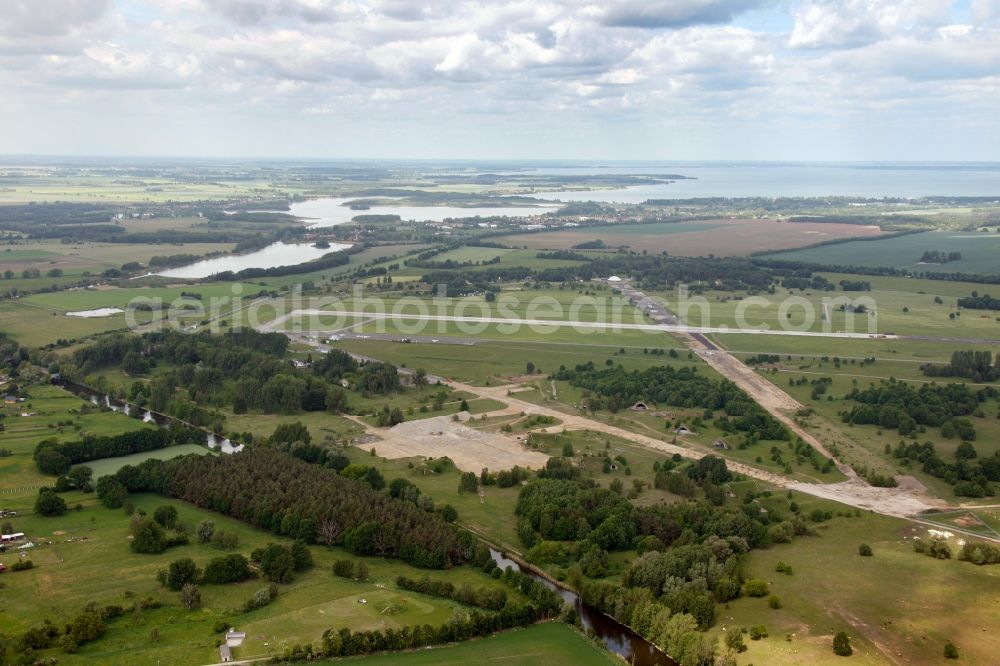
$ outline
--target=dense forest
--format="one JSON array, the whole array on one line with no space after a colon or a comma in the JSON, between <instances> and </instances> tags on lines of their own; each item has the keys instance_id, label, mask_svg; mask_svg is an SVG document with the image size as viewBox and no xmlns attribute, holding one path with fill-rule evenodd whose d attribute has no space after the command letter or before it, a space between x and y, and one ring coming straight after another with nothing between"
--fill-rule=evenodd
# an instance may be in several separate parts
<instances>
[{"instance_id":1,"label":"dense forest","mask_svg":"<svg viewBox=\"0 0 1000 666\"><path fill-rule=\"evenodd\" d=\"M250 448L237 455L215 457L187 456L166 461L148 460L138 466L125 466L113 476L129 492L152 492L184 500L206 509L219 512L263 529L309 543L340 545L354 554L397 558L417 566L429 568L446 568L466 561L474 551L476 539L446 523L439 513L426 511L409 502L380 493L367 484L338 474L335 470L301 461L271 447Z\"/></svg>"},{"instance_id":2,"label":"dense forest","mask_svg":"<svg viewBox=\"0 0 1000 666\"><path fill-rule=\"evenodd\" d=\"M592 361L569 370L562 365L552 378L586 389L594 394L584 398L585 405L589 410L606 409L613 411L625 408L641 400L669 406L706 409L706 418L714 418L714 424L725 432L745 432L751 440L788 440L790 436L786 428L764 410L736 385L726 379L712 380L692 367L657 366L638 371L629 371L620 366L597 369ZM714 410L720 410L724 413L716 418Z\"/></svg>"},{"instance_id":3,"label":"dense forest","mask_svg":"<svg viewBox=\"0 0 1000 666\"><path fill-rule=\"evenodd\" d=\"M396 366L380 362L358 363L345 352L335 349L317 359L310 368L298 368L285 358L289 338L279 333L264 333L243 329L218 335L169 331L154 332L142 336L110 335L74 352L72 362L63 366L65 376L81 381L89 374L110 366L120 367L129 376L143 376L158 368L149 381L132 383L128 397L135 404L173 415L198 426L211 426L219 418L210 409L228 406L237 414L255 411L266 413L292 413L300 411L348 411L347 393L340 384L342 380L368 395L385 395L401 390ZM175 390L183 388L187 399Z\"/></svg>"},{"instance_id":4,"label":"dense forest","mask_svg":"<svg viewBox=\"0 0 1000 666\"><path fill-rule=\"evenodd\" d=\"M599 487L593 480L543 478L528 484L520 492L516 509L520 539L529 547L528 560L540 564L552 563L568 568L568 581L592 605L622 621L684 663L710 663L716 646L702 631L714 623L717 605L745 594L757 595L761 581L745 581L745 554L752 549L788 541L811 532L804 516L761 512L752 492L738 506L725 506L725 490L732 477L723 459L708 455L694 464L664 460L658 474L680 478L705 491L706 499L637 508L616 490ZM623 570L620 580L600 580L609 574L609 552L632 550L641 554ZM709 656L709 661L685 661L697 652Z\"/></svg>"},{"instance_id":5,"label":"dense forest","mask_svg":"<svg viewBox=\"0 0 1000 666\"><path fill-rule=\"evenodd\" d=\"M996 390L990 387L974 391L967 385L959 383L942 384L926 384L916 387L907 382L890 379L864 389L854 387L844 399L860 403L841 413L843 422L860 425L872 424L889 429L897 429L900 435L906 436L916 434L923 427L938 427L945 438L959 437L964 440L973 441L976 437L975 428L967 417L976 414L981 404L996 394Z\"/></svg>"}]
</instances>

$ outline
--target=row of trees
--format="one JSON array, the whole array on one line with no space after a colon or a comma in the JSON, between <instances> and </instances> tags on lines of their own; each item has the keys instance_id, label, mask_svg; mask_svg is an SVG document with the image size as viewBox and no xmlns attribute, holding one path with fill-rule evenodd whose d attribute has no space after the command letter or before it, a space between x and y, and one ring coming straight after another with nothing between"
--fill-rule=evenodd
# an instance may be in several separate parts
<instances>
[{"instance_id":1,"label":"row of trees","mask_svg":"<svg viewBox=\"0 0 1000 666\"><path fill-rule=\"evenodd\" d=\"M994 360L992 351L987 350L983 351L971 350L953 351L949 364L926 364L920 367L926 377L961 377L970 379L976 382L988 382L1000 379L1000 355Z\"/></svg>"},{"instance_id":2,"label":"row of trees","mask_svg":"<svg viewBox=\"0 0 1000 666\"><path fill-rule=\"evenodd\" d=\"M450 599L466 605L497 611L503 608L508 602L508 595L502 590L497 588L483 586L475 588L468 584L457 587L449 581L435 580L428 577L413 579L401 575L396 578L396 585L400 588L424 594Z\"/></svg>"},{"instance_id":3,"label":"row of trees","mask_svg":"<svg viewBox=\"0 0 1000 666\"><path fill-rule=\"evenodd\" d=\"M210 584L221 584L241 582L253 577L247 558L237 552L227 555L212 558L206 565L204 571L198 568L194 561L189 558L183 558L170 563L167 568L159 571L156 579L165 587L174 591L179 591L187 584L205 583Z\"/></svg>"},{"instance_id":4,"label":"row of trees","mask_svg":"<svg viewBox=\"0 0 1000 666\"><path fill-rule=\"evenodd\" d=\"M959 307L963 308L987 310L1000 310L1000 299L994 298L987 294L980 295L974 291L969 297L958 298L957 303Z\"/></svg>"},{"instance_id":5,"label":"row of trees","mask_svg":"<svg viewBox=\"0 0 1000 666\"><path fill-rule=\"evenodd\" d=\"M112 436L99 436L89 435L80 440L61 442L55 439L44 439L36 445L33 457L38 468L42 473L58 475L67 473L72 465L104 458L122 456L165 448L169 446L184 444L204 444L205 434L197 430L186 428L159 429L155 428L144 428Z\"/></svg>"}]
</instances>

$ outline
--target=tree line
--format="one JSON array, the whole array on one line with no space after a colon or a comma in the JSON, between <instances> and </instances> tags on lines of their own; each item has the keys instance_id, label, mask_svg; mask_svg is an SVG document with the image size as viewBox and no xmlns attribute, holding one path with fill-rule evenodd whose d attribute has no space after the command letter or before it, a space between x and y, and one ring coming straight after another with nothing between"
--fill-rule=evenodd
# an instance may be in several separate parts
<instances>
[{"instance_id":1,"label":"tree line","mask_svg":"<svg viewBox=\"0 0 1000 666\"><path fill-rule=\"evenodd\" d=\"M184 444L203 444L205 440L205 432L188 428L159 429L155 428L146 428L111 436L88 435L79 440L63 442L53 439L44 439L36 445L33 458L39 470L45 474L61 475L67 473L74 464L105 458L122 456L165 448L169 446Z\"/></svg>"},{"instance_id":2,"label":"tree line","mask_svg":"<svg viewBox=\"0 0 1000 666\"><path fill-rule=\"evenodd\" d=\"M930 377L962 377L978 382L989 382L1000 379L1000 355L994 363L993 353L988 350L981 351L975 350L958 350L953 352L950 361L947 365L930 363L920 366L923 374Z\"/></svg>"}]
</instances>

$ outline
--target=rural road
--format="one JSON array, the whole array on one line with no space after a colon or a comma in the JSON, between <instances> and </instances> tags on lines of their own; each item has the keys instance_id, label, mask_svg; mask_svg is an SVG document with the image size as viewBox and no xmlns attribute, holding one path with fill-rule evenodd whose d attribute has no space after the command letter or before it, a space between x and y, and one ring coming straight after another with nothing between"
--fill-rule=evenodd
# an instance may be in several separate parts
<instances>
[{"instance_id":1,"label":"rural road","mask_svg":"<svg viewBox=\"0 0 1000 666\"><path fill-rule=\"evenodd\" d=\"M642 331L653 333L697 334L723 334L732 333L781 336L830 338L870 339L876 336L865 333L809 331L790 331L775 329L737 329L726 326L710 327L689 326L681 323L653 323L593 322L514 317L470 316L430 314L415 314L328 309L296 309L258 327L262 331L277 331L285 322L303 317L336 317L340 320L352 318L404 322L410 325L415 322L440 322L475 325L480 324L490 325L495 324L513 327L528 327L540 330L568 327L579 330ZM880 336L891 340L897 336Z\"/></svg>"},{"instance_id":2,"label":"rural road","mask_svg":"<svg viewBox=\"0 0 1000 666\"><path fill-rule=\"evenodd\" d=\"M547 327L567 326L604 329L617 326L624 330L641 330L673 334L680 338L711 367L745 391L772 415L826 458L833 459L839 469L849 480L834 484L806 483L731 460L726 463L734 472L772 484L886 515L909 518L926 510L947 508L943 502L916 490L904 488L877 488L869 485L850 467L836 460L819 440L795 422L789 414L802 407L795 399L724 350L720 349L705 337L706 333L733 332L727 328L685 326L660 304L626 283L614 285L640 309L654 320L652 324L616 324L556 321L542 319L429 315L418 317L425 320L471 323L491 323ZM509 407L493 414L520 412L547 415L560 419L566 429L595 431L619 437L671 455L676 453L691 459L702 458L705 453L590 419L518 399L516 394L523 386L480 387L449 380L453 387L483 398L490 398L506 403ZM415 316L301 309L281 317L260 328L272 331L279 329L282 323L297 317L319 315L414 321ZM818 333L759 330L750 333L830 337L870 338L867 334L839 333ZM314 335L285 331L293 340L322 348L326 347L323 333L318 331ZM430 342L465 343L456 338L444 340L433 338Z\"/></svg>"},{"instance_id":3,"label":"rural road","mask_svg":"<svg viewBox=\"0 0 1000 666\"><path fill-rule=\"evenodd\" d=\"M784 488L881 514L906 519L940 528L939 524L923 520L914 516L927 510L952 508L936 498L902 488L878 488L869 485L855 475L840 483L826 484L800 482L784 476L728 459L727 466L736 473ZM517 393L526 390L522 384L511 384L499 386L476 386L462 382L429 376L432 382L439 379L456 390L463 391L480 398L492 399L507 404L504 409L489 412L485 416L499 416L523 413L545 415L560 419L559 429L592 431L618 437L669 455L678 454L686 458L697 460L709 454L602 422L596 421L585 416L540 405L518 398ZM322 349L328 347L316 337L285 333L293 340ZM949 526L950 531L999 542L1000 540ZM388 430L367 426L365 431L384 437ZM413 455L422 455L415 450ZM754 373L754 379L761 379Z\"/></svg>"},{"instance_id":4,"label":"rural road","mask_svg":"<svg viewBox=\"0 0 1000 666\"><path fill-rule=\"evenodd\" d=\"M899 488L877 488L869 485L855 475L844 482L833 484L815 484L795 481L785 476L727 459L727 467L734 472L781 487L840 502L853 507L891 516L907 518L932 508L942 508L944 504L929 497ZM455 389L507 403L509 408L488 414L490 416L521 412L553 416L561 421L560 429L598 432L621 438L670 455L677 454L689 459L699 459L708 454L615 426L517 398L517 392L525 388L519 385L480 387L450 380L450 385Z\"/></svg>"}]
</instances>

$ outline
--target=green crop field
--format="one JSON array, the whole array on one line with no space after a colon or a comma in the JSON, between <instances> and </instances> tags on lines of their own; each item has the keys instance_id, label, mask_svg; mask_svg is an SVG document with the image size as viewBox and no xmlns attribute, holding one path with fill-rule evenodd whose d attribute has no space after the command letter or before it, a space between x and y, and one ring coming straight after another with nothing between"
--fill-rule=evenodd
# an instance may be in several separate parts
<instances>
[{"instance_id":1,"label":"green crop field","mask_svg":"<svg viewBox=\"0 0 1000 666\"><path fill-rule=\"evenodd\" d=\"M504 249L484 247L463 247L458 249L442 253L434 256L431 260L435 262L441 262L452 261L460 263L467 262L483 262L491 260L497 257L502 257L512 250Z\"/></svg>"},{"instance_id":2,"label":"green crop field","mask_svg":"<svg viewBox=\"0 0 1000 666\"><path fill-rule=\"evenodd\" d=\"M847 266L878 267L893 267L918 272L996 274L1000 269L1000 234L984 232L962 232L947 230L934 230L925 232L872 241L842 243L781 253L767 256L775 259ZM961 253L962 259L942 264L925 264L920 262L923 253L929 250Z\"/></svg>"},{"instance_id":3,"label":"green crop field","mask_svg":"<svg viewBox=\"0 0 1000 666\"><path fill-rule=\"evenodd\" d=\"M744 256L756 252L801 247L825 240L877 236L882 232L875 227L847 224L793 223L772 219L751 219L728 218L715 220L666 222L646 224L620 224L501 236L495 240L517 247L556 249L569 249L576 245L597 239L612 247L626 246L633 250L655 252L665 251L674 256Z\"/></svg>"}]
</instances>

